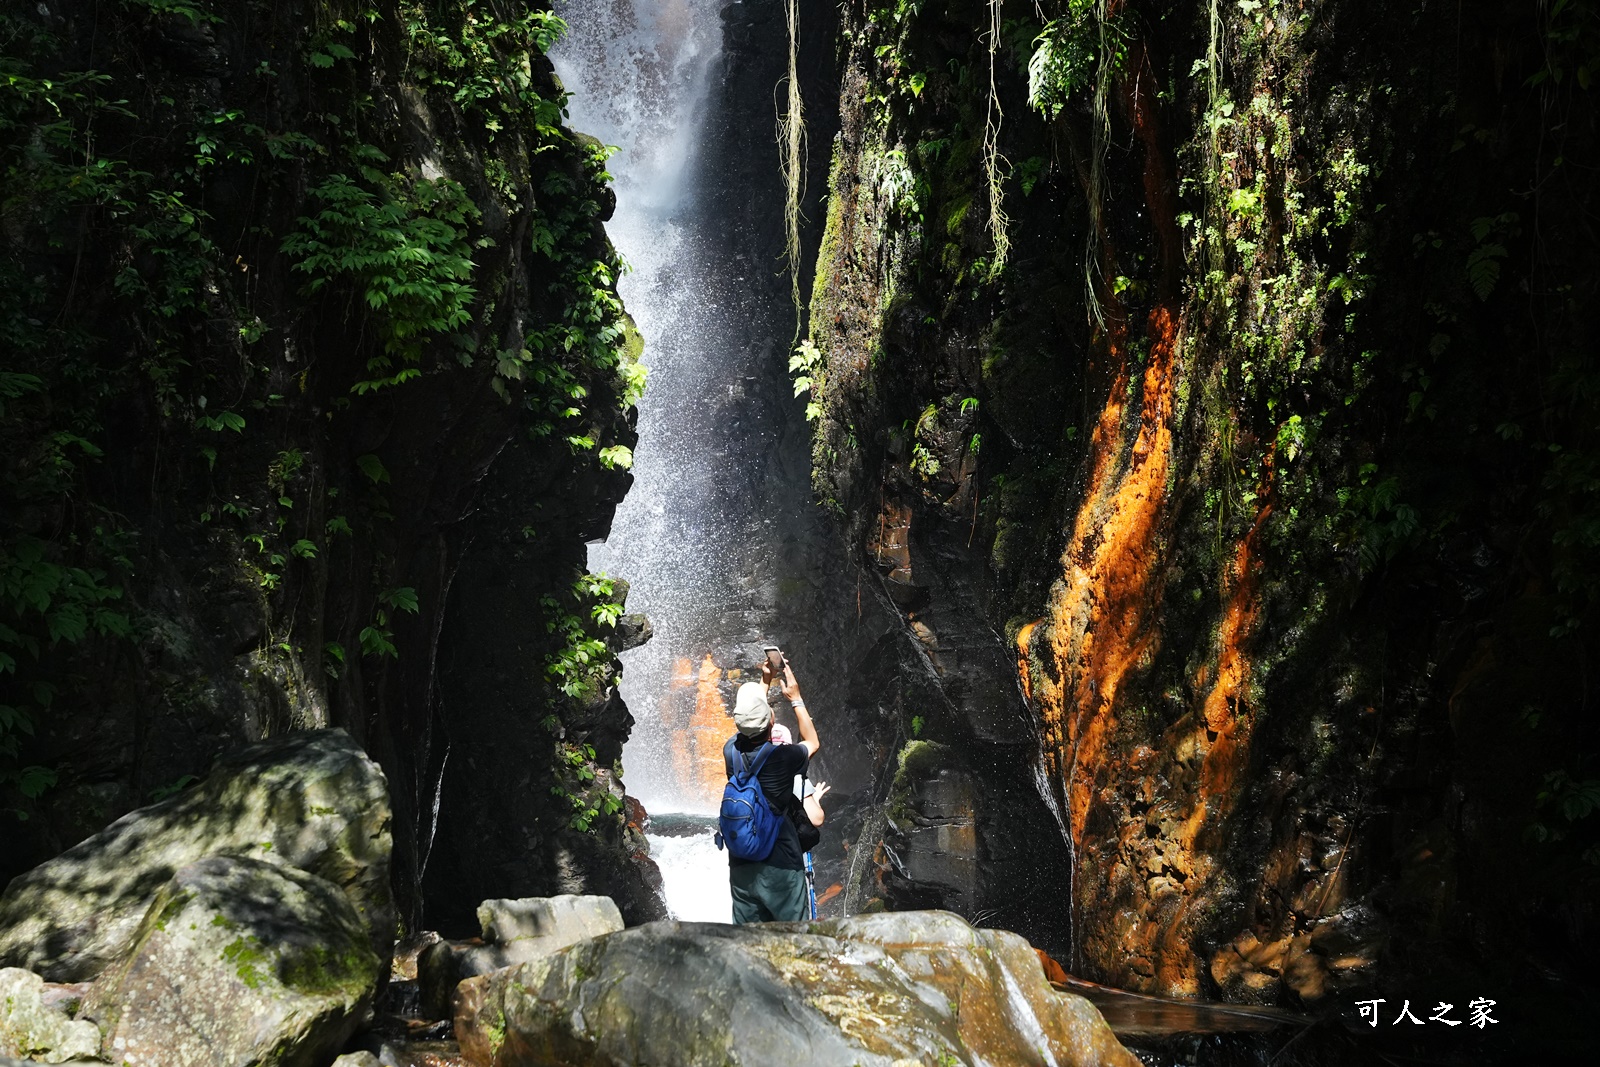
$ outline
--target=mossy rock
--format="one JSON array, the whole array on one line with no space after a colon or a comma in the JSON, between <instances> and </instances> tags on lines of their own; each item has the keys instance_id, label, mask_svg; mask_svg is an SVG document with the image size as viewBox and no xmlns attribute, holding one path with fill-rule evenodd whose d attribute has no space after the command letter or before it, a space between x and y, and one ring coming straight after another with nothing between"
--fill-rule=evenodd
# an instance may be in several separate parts
<instances>
[{"instance_id":1,"label":"mossy rock","mask_svg":"<svg viewBox=\"0 0 1600 1067\"><path fill-rule=\"evenodd\" d=\"M391 846L387 783L381 770L342 729L302 732L247 748L223 759L205 781L179 795L131 813L52 860L13 880L0 898L0 963L23 966L57 983L87 980L124 958L153 901L175 871L213 854L253 856L308 871L338 886L362 920L371 950L378 955L388 954L396 923L388 870Z\"/></svg>"},{"instance_id":2,"label":"mossy rock","mask_svg":"<svg viewBox=\"0 0 1600 1067\"><path fill-rule=\"evenodd\" d=\"M97 980L80 1013L103 1026L106 1048L128 1062L161 1064L165 1067L211 1067L218 1064L306 1067L327 1062L368 1016L382 965L353 906L334 885L305 872L261 860L216 856L182 868L162 889L145 916L128 957Z\"/></svg>"}]
</instances>

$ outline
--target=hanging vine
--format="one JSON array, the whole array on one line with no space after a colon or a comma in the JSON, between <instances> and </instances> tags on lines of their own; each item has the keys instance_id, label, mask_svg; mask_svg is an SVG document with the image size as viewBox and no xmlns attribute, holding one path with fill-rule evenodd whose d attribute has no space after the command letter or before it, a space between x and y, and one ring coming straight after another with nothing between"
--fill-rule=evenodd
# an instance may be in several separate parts
<instances>
[{"instance_id":1,"label":"hanging vine","mask_svg":"<svg viewBox=\"0 0 1600 1067\"><path fill-rule=\"evenodd\" d=\"M996 276L1001 272L1009 255L1010 241L1007 230L1008 220L1004 212L1001 168L1003 161L997 146L1004 115L999 101L996 83L996 65L1001 33L1003 0L989 0L990 24L988 35L989 85L982 153L988 194L989 220L993 250L991 270Z\"/></svg>"},{"instance_id":2,"label":"hanging vine","mask_svg":"<svg viewBox=\"0 0 1600 1067\"><path fill-rule=\"evenodd\" d=\"M1097 282L1103 281L1099 267L1104 228L1105 166L1110 139L1109 95L1114 81L1126 65L1128 36L1121 17L1120 6L1111 0L1067 0L1063 14L1048 21L1036 40L1029 66L1029 104L1050 118L1058 117L1074 97L1089 89L1090 133L1085 192L1090 218L1084 258L1084 282L1088 309L1097 326L1105 326Z\"/></svg>"},{"instance_id":3,"label":"hanging vine","mask_svg":"<svg viewBox=\"0 0 1600 1067\"><path fill-rule=\"evenodd\" d=\"M803 315L800 280L801 269L800 202L803 192L804 164L804 117L798 71L798 0L787 0L786 13L789 41L788 68L786 82L786 102L778 120L778 140L783 150L780 162L785 189L784 223L786 260L791 283L791 295L796 317L796 341L803 327Z\"/></svg>"}]
</instances>

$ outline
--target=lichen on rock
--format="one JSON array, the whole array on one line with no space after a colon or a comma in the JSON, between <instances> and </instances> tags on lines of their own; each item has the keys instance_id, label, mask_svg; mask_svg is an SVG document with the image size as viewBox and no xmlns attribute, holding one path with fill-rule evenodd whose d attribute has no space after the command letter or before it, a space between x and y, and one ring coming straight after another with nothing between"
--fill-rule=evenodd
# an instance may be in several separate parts
<instances>
[{"instance_id":1,"label":"lichen on rock","mask_svg":"<svg viewBox=\"0 0 1600 1067\"><path fill-rule=\"evenodd\" d=\"M158 894L142 921L127 957L97 979L82 1011L105 1028L104 1050L119 1063L155 1067L245 1067L312 1067L333 1054L369 1015L382 964L352 903L332 884L308 873L263 860L217 856L183 867Z\"/></svg>"}]
</instances>

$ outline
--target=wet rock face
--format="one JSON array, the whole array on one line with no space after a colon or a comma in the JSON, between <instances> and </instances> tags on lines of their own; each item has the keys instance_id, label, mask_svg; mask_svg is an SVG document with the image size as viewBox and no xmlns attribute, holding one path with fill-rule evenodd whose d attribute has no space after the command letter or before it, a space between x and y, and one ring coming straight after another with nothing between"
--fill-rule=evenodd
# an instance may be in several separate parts
<instances>
[{"instance_id":1,"label":"wet rock face","mask_svg":"<svg viewBox=\"0 0 1600 1067\"><path fill-rule=\"evenodd\" d=\"M83 1014L105 1029L103 1051L118 1064L154 1067L309 1067L326 1061L368 1016L382 961L371 949L367 930L348 899L329 882L301 871L254 859L213 857L182 868L160 892L145 915L126 959L102 975L85 1001Z\"/></svg>"},{"instance_id":2,"label":"wet rock face","mask_svg":"<svg viewBox=\"0 0 1600 1067\"><path fill-rule=\"evenodd\" d=\"M312 40L324 8L297 0L270 9L225 4L199 10L55 0L10 10L4 61L41 78L88 70L131 111L104 125L96 103L64 119L41 100L14 112L2 149L23 154L57 120L95 124L94 160L130 177L117 188L131 212L88 212L44 178L16 185L0 273L22 279L45 315L7 303L7 320L40 332L25 358L42 383L24 413L7 401L0 451L31 470L31 449L71 422L93 455L39 499L18 507L9 473L0 489L0 543L37 536L51 565L101 570L134 636L63 641L31 680L56 684L68 714L39 715L14 764L59 768L58 786L37 799L21 797L11 773L0 774L0 806L26 809L0 853L0 882L55 855L241 745L304 728L343 726L386 771L392 787L395 893L408 920L458 904L446 895L423 902L426 869L461 887L463 923L479 898L558 891L565 863L575 884L629 875L642 916L652 895L615 826L564 846L570 812L551 802L556 738L539 721L568 713L543 670L567 636L549 634L545 598L569 600L590 539L603 536L631 477L599 453L636 444L620 366L623 327L608 271L618 273L599 221L611 207L592 144L549 121L560 90L535 38L539 17L519 6L517 26L466 17L461 6L374 2L370 19L336 29L337 71ZM463 295L458 322L407 321L441 292L440 276L408 274L411 297L367 296L383 280L344 258L321 277L286 240L326 214L333 188L406 215L377 257L413 258L424 231L469 251L446 288ZM564 740L613 754L630 727L625 707L583 708ZM229 146L197 167L191 131L223 115ZM458 86L495 84L512 69L521 90L463 101ZM466 66L417 41L461 41L482 30ZM78 148L52 142L50 168L86 165ZM61 252L57 219L71 216L81 254ZM564 389L554 416L531 367ZM561 356L534 356L554 330L567 339ZM72 524L89 513L117 516L102 531ZM4 609L6 633L43 626ZM434 845L451 834L473 842L459 852ZM73 382L93 379L101 386L88 400ZM643 638L636 619L621 644Z\"/></svg>"},{"instance_id":3,"label":"wet rock face","mask_svg":"<svg viewBox=\"0 0 1600 1067\"><path fill-rule=\"evenodd\" d=\"M483 1067L558 1062L574 1065L669 1062L687 1067L722 1067L733 1053L743 1062L875 1067L928 1062L1135 1066L1138 1062L1114 1037L1087 1001L1051 990L1034 952L1016 934L974 929L948 912L909 912L814 923L734 927L705 924L657 923L581 944L532 963L464 983L457 1001L457 1030L465 1055Z\"/></svg>"},{"instance_id":4,"label":"wet rock face","mask_svg":"<svg viewBox=\"0 0 1600 1067\"><path fill-rule=\"evenodd\" d=\"M1006 736L983 636L1013 661L1033 772L1073 866L1051 888L1072 968L1134 989L1296 1004L1437 973L1437 960L1522 959L1529 943L1551 969L1578 976L1594 943L1592 874L1571 881L1596 832L1556 826L1550 782L1588 780L1598 736L1580 663L1593 658L1595 595L1570 600L1585 621L1564 632L1553 620L1568 533L1554 465L1501 443L1548 394L1569 398L1571 420L1541 428L1562 452L1590 448L1593 404L1552 383L1521 337L1549 329L1548 357L1591 344L1595 309L1553 299L1514 309L1509 278L1472 289L1464 265L1475 251L1442 235L1494 230L1479 207L1556 132L1533 121L1481 152L1438 121L1439 108L1470 108L1475 129L1497 127L1507 108L1545 113L1532 8L1466 35L1444 63L1441 26L1412 10L1333 2L1267 20L1238 7L1101 5L1129 45L1112 78L1052 116L1031 109L1020 69L1050 38L1007 50L993 82L1005 117L997 151L1016 167L1000 184L1011 258L999 273L980 140L989 104L982 42L989 11L972 0L888 16L843 9L842 121L808 330L822 364L813 476L841 513L910 649L879 700L901 733L950 745L939 761L897 781L874 863L891 906L939 892L967 907L966 808L978 812L979 857L994 856L981 822L987 787L1014 796L1007 759L975 762L972 741ZM1548 292L1539 276L1591 291L1595 244L1564 237L1546 260L1527 230L1494 245L1534 265L1518 293ZM1576 949L1532 929L1577 914ZM1518 557L1514 544L1552 546L1549 558ZM1361 275L1364 294L1345 301L1342 280ZM1571 141L1594 159L1593 130ZM1504 49L1512 24L1528 51ZM1175 76L1176 96L1148 91Z\"/></svg>"},{"instance_id":5,"label":"wet rock face","mask_svg":"<svg viewBox=\"0 0 1600 1067\"><path fill-rule=\"evenodd\" d=\"M56 982L89 979L125 956L153 900L177 870L208 856L222 854L253 858L311 873L336 888L349 902L373 954L388 958L396 920L389 880L390 815L383 771L341 730L327 730L293 735L246 748L223 760L206 780L180 795L132 813L57 858L13 880L0 897L0 960L28 967Z\"/></svg>"}]
</instances>

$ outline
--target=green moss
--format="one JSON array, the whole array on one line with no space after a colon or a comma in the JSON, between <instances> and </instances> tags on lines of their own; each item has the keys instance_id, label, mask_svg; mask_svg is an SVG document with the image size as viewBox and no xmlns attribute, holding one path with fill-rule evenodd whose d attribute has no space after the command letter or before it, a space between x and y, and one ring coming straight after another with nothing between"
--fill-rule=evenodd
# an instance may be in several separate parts
<instances>
[{"instance_id":1,"label":"green moss","mask_svg":"<svg viewBox=\"0 0 1600 1067\"><path fill-rule=\"evenodd\" d=\"M224 948L221 955L224 962L232 965L241 981L252 990L259 990L267 977L266 967L270 964L271 958L261 941L252 935L242 935Z\"/></svg>"},{"instance_id":2,"label":"green moss","mask_svg":"<svg viewBox=\"0 0 1600 1067\"><path fill-rule=\"evenodd\" d=\"M959 239L961 235L963 226L970 212L972 201L971 196L958 199L947 209L944 219L944 232L950 237Z\"/></svg>"},{"instance_id":3,"label":"green moss","mask_svg":"<svg viewBox=\"0 0 1600 1067\"><path fill-rule=\"evenodd\" d=\"M280 966L280 975L285 985L300 992L323 996L343 994L352 998L359 997L375 979L380 965L376 956L367 946L356 944L342 952L337 952L325 945L317 945L289 956Z\"/></svg>"},{"instance_id":4,"label":"green moss","mask_svg":"<svg viewBox=\"0 0 1600 1067\"><path fill-rule=\"evenodd\" d=\"M495 1058L505 1042L506 1036L506 1019L504 1013L497 1010L494 1015L494 1020L485 1022L483 1028L488 1041L491 1061Z\"/></svg>"}]
</instances>

